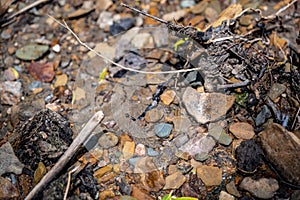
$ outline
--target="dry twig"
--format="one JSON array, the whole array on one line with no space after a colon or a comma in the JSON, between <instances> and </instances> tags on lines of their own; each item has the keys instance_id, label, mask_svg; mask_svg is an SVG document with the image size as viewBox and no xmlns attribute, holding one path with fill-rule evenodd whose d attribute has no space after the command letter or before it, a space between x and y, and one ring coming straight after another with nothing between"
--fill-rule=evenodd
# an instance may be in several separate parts
<instances>
[{"instance_id":1,"label":"dry twig","mask_svg":"<svg viewBox=\"0 0 300 200\"><path fill-rule=\"evenodd\" d=\"M33 199L36 194L41 191L41 190L44 186L52 181L55 176L60 173L60 172L71 159L81 146L89 137L91 133L102 120L104 117L104 115L102 111L98 111L98 112L93 115L93 116L87 123L74 140L66 151L59 160L51 169L41 180L26 197L25 200L28 200Z\"/></svg>"}]
</instances>

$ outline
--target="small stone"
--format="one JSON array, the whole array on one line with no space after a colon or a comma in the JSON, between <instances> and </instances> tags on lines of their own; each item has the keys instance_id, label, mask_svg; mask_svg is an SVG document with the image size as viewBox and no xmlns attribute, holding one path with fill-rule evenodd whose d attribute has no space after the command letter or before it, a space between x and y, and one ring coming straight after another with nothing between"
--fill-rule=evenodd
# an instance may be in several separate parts
<instances>
[{"instance_id":1,"label":"small stone","mask_svg":"<svg viewBox=\"0 0 300 200\"><path fill-rule=\"evenodd\" d=\"M273 197L275 192L279 189L279 186L277 180L272 178L266 179L268 178L262 178L258 180L254 180L249 177L245 177L242 181L240 185L239 185L241 189L248 191L253 195L256 197L263 199L268 199Z\"/></svg>"},{"instance_id":2,"label":"small stone","mask_svg":"<svg viewBox=\"0 0 300 200\"><path fill-rule=\"evenodd\" d=\"M18 199L19 195L19 193L16 187L8 180L2 177L0 177L0 199Z\"/></svg>"},{"instance_id":3,"label":"small stone","mask_svg":"<svg viewBox=\"0 0 300 200\"><path fill-rule=\"evenodd\" d=\"M173 173L178 172L177 166L175 165L169 165L168 172L169 176L171 174L175 174Z\"/></svg>"},{"instance_id":4,"label":"small stone","mask_svg":"<svg viewBox=\"0 0 300 200\"><path fill-rule=\"evenodd\" d=\"M274 101L286 90L286 86L283 84L276 83L272 85L268 93L268 98L269 96L271 100Z\"/></svg>"},{"instance_id":5,"label":"small stone","mask_svg":"<svg viewBox=\"0 0 300 200\"><path fill-rule=\"evenodd\" d=\"M165 138L169 136L172 130L173 126L173 125L165 123L162 123L158 124L154 126L154 130L156 135L161 138Z\"/></svg>"},{"instance_id":6,"label":"small stone","mask_svg":"<svg viewBox=\"0 0 300 200\"><path fill-rule=\"evenodd\" d=\"M134 168L134 173L146 173L151 172L157 170L157 168L153 161L153 158L149 157L140 157L136 162Z\"/></svg>"},{"instance_id":7,"label":"small stone","mask_svg":"<svg viewBox=\"0 0 300 200\"><path fill-rule=\"evenodd\" d=\"M216 143L214 139L212 137L206 136L197 136L193 138L188 142L178 149L181 151L190 153L188 154L192 156L193 156L199 153L207 153L207 154L212 150Z\"/></svg>"},{"instance_id":8,"label":"small stone","mask_svg":"<svg viewBox=\"0 0 300 200\"><path fill-rule=\"evenodd\" d=\"M235 99L233 96L229 96L221 93L199 93L194 89L190 87L188 87L185 91L182 97L183 102L187 110L199 123L204 124L218 119L226 114L233 104Z\"/></svg>"},{"instance_id":9,"label":"small stone","mask_svg":"<svg viewBox=\"0 0 300 200\"><path fill-rule=\"evenodd\" d=\"M93 49L97 52L99 52L99 53L107 58L111 59L112 60L114 59L116 52L115 54L116 50L115 47L111 46L106 43L103 42L101 43L96 44L95 48ZM93 52L89 52L88 54L89 58L92 58L96 56L97 55Z\"/></svg>"},{"instance_id":10,"label":"small stone","mask_svg":"<svg viewBox=\"0 0 300 200\"><path fill-rule=\"evenodd\" d=\"M102 178L104 175L112 171L113 166L110 164L108 165L107 165L103 167L100 168L94 172L94 177L98 179Z\"/></svg>"},{"instance_id":11,"label":"small stone","mask_svg":"<svg viewBox=\"0 0 300 200\"><path fill-rule=\"evenodd\" d=\"M154 157L159 155L159 152L155 151L153 148L147 148L147 155L151 157Z\"/></svg>"},{"instance_id":12,"label":"small stone","mask_svg":"<svg viewBox=\"0 0 300 200\"><path fill-rule=\"evenodd\" d=\"M180 172L175 172L175 173L170 175L166 177L166 185L164 186L164 190L171 189L177 189L183 185L186 180L186 177Z\"/></svg>"},{"instance_id":13,"label":"small stone","mask_svg":"<svg viewBox=\"0 0 300 200\"><path fill-rule=\"evenodd\" d=\"M135 143L133 142L126 141L123 148L123 151L122 151L124 159L126 160L132 157L133 157L135 148Z\"/></svg>"},{"instance_id":14,"label":"small stone","mask_svg":"<svg viewBox=\"0 0 300 200\"><path fill-rule=\"evenodd\" d=\"M197 177L200 178L207 187L212 186L217 186L221 184L222 180L222 169L217 167L209 166L199 166L197 169Z\"/></svg>"},{"instance_id":15,"label":"small stone","mask_svg":"<svg viewBox=\"0 0 300 200\"><path fill-rule=\"evenodd\" d=\"M198 161L202 162L208 159L209 155L207 153L203 152L201 153L199 153L194 156L194 158L197 162Z\"/></svg>"},{"instance_id":16,"label":"small stone","mask_svg":"<svg viewBox=\"0 0 300 200\"><path fill-rule=\"evenodd\" d=\"M262 109L261 110L255 119L255 122L256 126L259 126L265 123L267 120L268 119L272 116L272 114L270 110L267 105L263 105Z\"/></svg>"},{"instance_id":17,"label":"small stone","mask_svg":"<svg viewBox=\"0 0 300 200\"><path fill-rule=\"evenodd\" d=\"M224 191L221 191L219 196L219 200L235 200L235 197L231 195Z\"/></svg>"},{"instance_id":18,"label":"small stone","mask_svg":"<svg viewBox=\"0 0 300 200\"><path fill-rule=\"evenodd\" d=\"M13 29L11 28L8 28L4 29L1 33L1 38L6 40L11 38L11 37L13 34Z\"/></svg>"},{"instance_id":19,"label":"small stone","mask_svg":"<svg viewBox=\"0 0 300 200\"><path fill-rule=\"evenodd\" d=\"M130 17L126 17L114 22L110 27L109 30L110 34L114 36L120 33L124 32L128 30L134 26L136 21L135 22L135 18Z\"/></svg>"},{"instance_id":20,"label":"small stone","mask_svg":"<svg viewBox=\"0 0 300 200\"><path fill-rule=\"evenodd\" d=\"M52 49L55 53L59 53L61 49L60 45L58 44L57 44L53 46Z\"/></svg>"},{"instance_id":21,"label":"small stone","mask_svg":"<svg viewBox=\"0 0 300 200\"><path fill-rule=\"evenodd\" d=\"M156 108L155 108L153 109L152 109L146 112L145 119L147 122L152 123L158 122L161 118L162 120L163 114L164 113L160 110Z\"/></svg>"},{"instance_id":22,"label":"small stone","mask_svg":"<svg viewBox=\"0 0 300 200\"><path fill-rule=\"evenodd\" d=\"M115 197L115 195L113 191L111 190L103 190L105 191L101 191L99 195L99 199L103 200L106 199L110 199L114 197Z\"/></svg>"},{"instance_id":23,"label":"small stone","mask_svg":"<svg viewBox=\"0 0 300 200\"><path fill-rule=\"evenodd\" d=\"M12 146L7 142L0 147L0 176L3 174L8 173L21 174L24 166L15 155ZM0 190L1 192L1 188Z\"/></svg>"},{"instance_id":24,"label":"small stone","mask_svg":"<svg viewBox=\"0 0 300 200\"><path fill-rule=\"evenodd\" d=\"M237 189L237 187L235 185L234 181L230 181L227 185L226 183L226 188L227 192L231 194L232 195L236 196L237 197L241 197L241 195Z\"/></svg>"},{"instance_id":25,"label":"small stone","mask_svg":"<svg viewBox=\"0 0 300 200\"><path fill-rule=\"evenodd\" d=\"M173 141L176 147L179 148L189 141L189 139L187 135L188 134L181 134L177 136L176 137Z\"/></svg>"},{"instance_id":26,"label":"small stone","mask_svg":"<svg viewBox=\"0 0 300 200\"><path fill-rule=\"evenodd\" d=\"M141 181L143 185L143 188L147 190L147 191L156 192L160 191L163 187L165 184L165 180L163 175L164 175L162 171L158 170L150 172L149 173L141 174Z\"/></svg>"},{"instance_id":27,"label":"small stone","mask_svg":"<svg viewBox=\"0 0 300 200\"><path fill-rule=\"evenodd\" d=\"M146 153L146 149L144 144L139 143L139 144L136 145L135 150L135 154L138 156L144 156Z\"/></svg>"},{"instance_id":28,"label":"small stone","mask_svg":"<svg viewBox=\"0 0 300 200\"><path fill-rule=\"evenodd\" d=\"M68 76L65 74L60 75L56 76L56 80L54 86L54 87L65 86L68 82Z\"/></svg>"},{"instance_id":29,"label":"small stone","mask_svg":"<svg viewBox=\"0 0 300 200\"><path fill-rule=\"evenodd\" d=\"M30 44L21 48L16 51L16 57L23 60L35 60L39 58L45 54L48 50L50 48L46 45Z\"/></svg>"},{"instance_id":30,"label":"small stone","mask_svg":"<svg viewBox=\"0 0 300 200\"><path fill-rule=\"evenodd\" d=\"M232 140L232 139L225 131L222 127L222 126L219 125L215 123L211 123L209 126L208 134L211 136L221 144L227 146L231 144Z\"/></svg>"},{"instance_id":31,"label":"small stone","mask_svg":"<svg viewBox=\"0 0 300 200\"><path fill-rule=\"evenodd\" d=\"M114 133L108 132L104 134L98 139L98 144L102 147L106 149L112 148L113 147L117 145L119 140L117 136Z\"/></svg>"},{"instance_id":32,"label":"small stone","mask_svg":"<svg viewBox=\"0 0 300 200\"><path fill-rule=\"evenodd\" d=\"M11 67L10 67L4 71L3 77L8 81L14 81L18 79L19 78L19 74L17 70Z\"/></svg>"},{"instance_id":33,"label":"small stone","mask_svg":"<svg viewBox=\"0 0 300 200\"><path fill-rule=\"evenodd\" d=\"M248 26L252 23L253 17L252 15L243 15L240 19L240 24L244 26Z\"/></svg>"},{"instance_id":34,"label":"small stone","mask_svg":"<svg viewBox=\"0 0 300 200\"><path fill-rule=\"evenodd\" d=\"M185 9L181 9L183 10L180 10L169 13L163 15L162 19L167 21L171 21L175 20L176 21L183 17L187 14L187 11Z\"/></svg>"},{"instance_id":35,"label":"small stone","mask_svg":"<svg viewBox=\"0 0 300 200\"><path fill-rule=\"evenodd\" d=\"M167 90L163 92L160 96L161 101L166 105L169 105L173 102L176 95L176 92L172 90Z\"/></svg>"},{"instance_id":36,"label":"small stone","mask_svg":"<svg viewBox=\"0 0 300 200\"><path fill-rule=\"evenodd\" d=\"M195 5L195 1L193 0L182 0L184 1L180 1L180 6L183 8L188 8Z\"/></svg>"},{"instance_id":37,"label":"small stone","mask_svg":"<svg viewBox=\"0 0 300 200\"><path fill-rule=\"evenodd\" d=\"M229 128L229 131L238 138L241 139L249 140L249 139L253 138L255 134L253 126L247 123L243 122L235 122L237 123L232 123Z\"/></svg>"},{"instance_id":38,"label":"small stone","mask_svg":"<svg viewBox=\"0 0 300 200\"><path fill-rule=\"evenodd\" d=\"M1 103L3 104L14 105L21 101L22 93L22 86L21 82L13 81L6 81L0 83L0 95Z\"/></svg>"},{"instance_id":39,"label":"small stone","mask_svg":"<svg viewBox=\"0 0 300 200\"><path fill-rule=\"evenodd\" d=\"M131 185L132 189L132 193L131 196L137 199L150 200L155 200L155 198L150 195L146 190L142 189L141 189L137 187L133 184Z\"/></svg>"},{"instance_id":40,"label":"small stone","mask_svg":"<svg viewBox=\"0 0 300 200\"><path fill-rule=\"evenodd\" d=\"M41 81L33 81L33 83L32 81L28 87L28 91L33 91L39 88L42 88L42 84Z\"/></svg>"}]
</instances>

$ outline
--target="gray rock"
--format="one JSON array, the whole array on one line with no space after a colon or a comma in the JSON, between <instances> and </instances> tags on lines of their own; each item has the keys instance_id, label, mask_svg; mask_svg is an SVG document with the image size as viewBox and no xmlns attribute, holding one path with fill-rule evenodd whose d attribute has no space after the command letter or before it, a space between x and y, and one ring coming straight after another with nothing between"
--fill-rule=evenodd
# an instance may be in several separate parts
<instances>
[{"instance_id":1,"label":"gray rock","mask_svg":"<svg viewBox=\"0 0 300 200\"><path fill-rule=\"evenodd\" d=\"M279 188L279 186L277 180L272 178L266 179L268 178L262 178L258 180L254 180L249 177L247 177L243 179L240 185L240 188L249 192L256 197L263 199L267 199L272 198L274 194Z\"/></svg>"},{"instance_id":2,"label":"gray rock","mask_svg":"<svg viewBox=\"0 0 300 200\"><path fill-rule=\"evenodd\" d=\"M215 123L214 123L212 127L211 125L208 131L208 134L211 136L221 144L227 146L232 143L232 137L231 139L230 135L226 134L224 129L220 126Z\"/></svg>"},{"instance_id":3,"label":"gray rock","mask_svg":"<svg viewBox=\"0 0 300 200\"><path fill-rule=\"evenodd\" d=\"M214 139L212 137L206 136L201 136L201 135L193 138L183 146L180 148L178 149L183 152L188 152L190 156L195 156L196 154L207 153L207 154L212 150L216 143Z\"/></svg>"},{"instance_id":4,"label":"gray rock","mask_svg":"<svg viewBox=\"0 0 300 200\"><path fill-rule=\"evenodd\" d=\"M198 161L202 162L208 159L209 155L207 153L203 152L201 153L197 153L194 157L195 160Z\"/></svg>"},{"instance_id":5,"label":"gray rock","mask_svg":"<svg viewBox=\"0 0 300 200\"><path fill-rule=\"evenodd\" d=\"M154 157L159 155L159 152L155 151L153 148L147 148L147 155L151 157Z\"/></svg>"},{"instance_id":6,"label":"gray rock","mask_svg":"<svg viewBox=\"0 0 300 200\"><path fill-rule=\"evenodd\" d=\"M172 130L173 126L173 125L165 123L162 123L155 125L154 128L155 133L158 137L163 138L164 138L169 136Z\"/></svg>"},{"instance_id":7,"label":"gray rock","mask_svg":"<svg viewBox=\"0 0 300 200\"><path fill-rule=\"evenodd\" d=\"M270 100L275 101L277 97L278 98L286 89L286 86L282 84L276 83L272 85L268 93L268 96L272 99Z\"/></svg>"},{"instance_id":8,"label":"gray rock","mask_svg":"<svg viewBox=\"0 0 300 200\"><path fill-rule=\"evenodd\" d=\"M22 95L22 86L21 82L13 81L6 81L1 83L0 84L0 93L1 103L4 104L13 105L18 103L19 102L20 102Z\"/></svg>"},{"instance_id":9,"label":"gray rock","mask_svg":"<svg viewBox=\"0 0 300 200\"><path fill-rule=\"evenodd\" d=\"M7 142L0 147L0 175L7 173L21 174L24 166L15 155L13 149L10 144L10 143Z\"/></svg>"},{"instance_id":10,"label":"gray rock","mask_svg":"<svg viewBox=\"0 0 300 200\"><path fill-rule=\"evenodd\" d=\"M264 105L262 108L262 109L259 113L255 119L255 122L256 126L259 126L266 122L266 120L272 116L271 112L268 107L269 106Z\"/></svg>"},{"instance_id":11,"label":"gray rock","mask_svg":"<svg viewBox=\"0 0 300 200\"><path fill-rule=\"evenodd\" d=\"M183 8L188 8L195 5L195 1L193 0L184 0L180 2L180 6Z\"/></svg>"},{"instance_id":12,"label":"gray rock","mask_svg":"<svg viewBox=\"0 0 300 200\"><path fill-rule=\"evenodd\" d=\"M119 140L117 136L113 133L109 132L104 134L98 139L98 144L102 147L107 149L112 147L116 146Z\"/></svg>"},{"instance_id":13,"label":"gray rock","mask_svg":"<svg viewBox=\"0 0 300 200\"><path fill-rule=\"evenodd\" d=\"M234 102L235 98L232 96L227 95L220 93L200 93L198 92L194 89L190 87L187 87L182 97L183 102L189 114L191 114L199 123L204 124L213 121L215 121L225 115L229 109L230 109Z\"/></svg>"},{"instance_id":14,"label":"gray rock","mask_svg":"<svg viewBox=\"0 0 300 200\"><path fill-rule=\"evenodd\" d=\"M173 141L174 142L176 147L179 148L187 142L188 142L189 139L187 135L185 134L181 134L177 136L176 137Z\"/></svg>"}]
</instances>

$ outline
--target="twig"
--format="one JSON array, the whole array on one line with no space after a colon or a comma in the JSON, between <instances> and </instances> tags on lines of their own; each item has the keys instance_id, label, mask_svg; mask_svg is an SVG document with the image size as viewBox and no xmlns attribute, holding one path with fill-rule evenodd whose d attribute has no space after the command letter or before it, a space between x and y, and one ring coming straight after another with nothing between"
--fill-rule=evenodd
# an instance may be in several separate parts
<instances>
[{"instance_id":1,"label":"twig","mask_svg":"<svg viewBox=\"0 0 300 200\"><path fill-rule=\"evenodd\" d=\"M69 27L65 21L64 22L63 20L64 24L60 22L53 17L49 15L47 15L51 18L69 31L81 45L85 47L90 51L94 53L101 58L112 64L125 70L145 74L165 74L178 73L182 73L199 70L202 68L198 67L200 68L185 69L168 71L154 72L148 71L138 70L123 66L124 65L119 64L108 58L104 56L90 47L85 43L81 41L77 34Z\"/></svg>"},{"instance_id":2,"label":"twig","mask_svg":"<svg viewBox=\"0 0 300 200\"><path fill-rule=\"evenodd\" d=\"M80 166L79 164L78 166L77 166L73 169L68 172L68 179L66 188L64 196L64 198L62 199L67 200L67 197L70 186L71 180L71 174L77 170Z\"/></svg>"},{"instance_id":3,"label":"twig","mask_svg":"<svg viewBox=\"0 0 300 200\"><path fill-rule=\"evenodd\" d=\"M251 82L248 80L245 81L236 83L223 85L218 85L217 88L220 89L228 89L242 87L247 85Z\"/></svg>"},{"instance_id":4,"label":"twig","mask_svg":"<svg viewBox=\"0 0 300 200\"><path fill-rule=\"evenodd\" d=\"M23 8L17 12L7 18L7 20L9 20L23 13L24 12L25 12L30 9L37 6L38 5L42 3L44 3L50 0L39 0L37 1L36 1L29 5Z\"/></svg>"},{"instance_id":5,"label":"twig","mask_svg":"<svg viewBox=\"0 0 300 200\"><path fill-rule=\"evenodd\" d=\"M104 117L104 115L102 111L98 111L98 112L93 115L93 116L87 123L74 140L66 151L58 161L51 169L41 180L26 197L25 200L28 200L33 199L36 194L41 191L41 190L46 184L50 183L53 179L64 167L71 159L85 141L87 140L91 133L102 120Z\"/></svg>"},{"instance_id":6,"label":"twig","mask_svg":"<svg viewBox=\"0 0 300 200\"><path fill-rule=\"evenodd\" d=\"M296 122L300 112L300 107L299 107L293 121L293 123L291 127L291 130L293 130L295 126Z\"/></svg>"},{"instance_id":7,"label":"twig","mask_svg":"<svg viewBox=\"0 0 300 200\"><path fill-rule=\"evenodd\" d=\"M121 6L125 7L132 10L145 16L153 19L164 24L168 24L169 22L154 16L147 13L143 11L141 11L135 8L123 3L121 3Z\"/></svg>"}]
</instances>

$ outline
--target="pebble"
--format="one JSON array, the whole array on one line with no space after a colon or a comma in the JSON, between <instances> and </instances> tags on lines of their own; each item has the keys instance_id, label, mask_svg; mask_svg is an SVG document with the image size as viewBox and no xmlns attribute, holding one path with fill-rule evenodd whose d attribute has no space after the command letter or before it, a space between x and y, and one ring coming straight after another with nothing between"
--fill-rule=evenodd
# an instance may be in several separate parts
<instances>
[{"instance_id":1,"label":"pebble","mask_svg":"<svg viewBox=\"0 0 300 200\"><path fill-rule=\"evenodd\" d=\"M174 20L176 21L183 17L187 14L187 11L184 9L176 11L170 13L164 14L162 17L163 20L170 21L174 21Z\"/></svg>"},{"instance_id":2,"label":"pebble","mask_svg":"<svg viewBox=\"0 0 300 200\"><path fill-rule=\"evenodd\" d=\"M168 106L173 102L176 95L176 92L172 90L168 90L164 91L160 96L160 99L164 104Z\"/></svg>"},{"instance_id":3,"label":"pebble","mask_svg":"<svg viewBox=\"0 0 300 200\"><path fill-rule=\"evenodd\" d=\"M172 130L173 126L173 125L165 123L162 123L155 125L154 128L155 133L158 137L163 138L169 137L170 134Z\"/></svg>"},{"instance_id":4,"label":"pebble","mask_svg":"<svg viewBox=\"0 0 300 200\"><path fill-rule=\"evenodd\" d=\"M19 199L18 196L19 198L19 193L17 188L8 180L6 178L0 177L0 199Z\"/></svg>"},{"instance_id":5,"label":"pebble","mask_svg":"<svg viewBox=\"0 0 300 200\"><path fill-rule=\"evenodd\" d=\"M133 142L126 141L124 144L123 151L122 151L124 159L126 160L132 157L133 157L135 149L135 143Z\"/></svg>"},{"instance_id":6,"label":"pebble","mask_svg":"<svg viewBox=\"0 0 300 200\"><path fill-rule=\"evenodd\" d=\"M8 29L4 29L1 33L1 38L6 40L10 39L13 34L13 29L11 28L6 28Z\"/></svg>"},{"instance_id":7,"label":"pebble","mask_svg":"<svg viewBox=\"0 0 300 200\"><path fill-rule=\"evenodd\" d=\"M201 153L197 153L194 157L195 160L198 161L202 162L208 159L209 155L207 153L203 152Z\"/></svg>"},{"instance_id":8,"label":"pebble","mask_svg":"<svg viewBox=\"0 0 300 200\"><path fill-rule=\"evenodd\" d=\"M110 163L109 165L107 165L98 169L94 172L94 177L98 179L99 179L105 175L106 174L112 171L113 167Z\"/></svg>"},{"instance_id":9,"label":"pebble","mask_svg":"<svg viewBox=\"0 0 300 200\"><path fill-rule=\"evenodd\" d=\"M184 104L187 110L199 123L204 124L209 122L214 121L225 115L230 108L231 108L233 104L235 99L233 96L229 96L221 93L199 93L194 89L190 87L188 87L185 91L182 98Z\"/></svg>"},{"instance_id":10,"label":"pebble","mask_svg":"<svg viewBox=\"0 0 300 200\"><path fill-rule=\"evenodd\" d=\"M218 125L215 123L211 123L209 126L208 134L211 136L221 144L227 146L231 144L232 140L233 139L229 136L231 135L226 134L225 130L219 125Z\"/></svg>"},{"instance_id":11,"label":"pebble","mask_svg":"<svg viewBox=\"0 0 300 200\"><path fill-rule=\"evenodd\" d=\"M154 157L159 155L159 152L154 150L153 148L147 148L147 155L151 157Z\"/></svg>"},{"instance_id":12,"label":"pebble","mask_svg":"<svg viewBox=\"0 0 300 200\"><path fill-rule=\"evenodd\" d=\"M22 93L22 86L21 82L15 81L6 81L0 83L0 95L1 103L3 104L14 105L21 101Z\"/></svg>"},{"instance_id":13,"label":"pebble","mask_svg":"<svg viewBox=\"0 0 300 200\"><path fill-rule=\"evenodd\" d=\"M164 113L160 110L156 108L152 109L147 112L146 111L145 119L147 122L152 123L158 122L161 118L162 120L163 114Z\"/></svg>"},{"instance_id":14,"label":"pebble","mask_svg":"<svg viewBox=\"0 0 300 200\"><path fill-rule=\"evenodd\" d=\"M136 162L134 168L134 173L146 173L151 172L157 170L157 168L153 161L153 158L149 157L140 157Z\"/></svg>"},{"instance_id":15,"label":"pebble","mask_svg":"<svg viewBox=\"0 0 300 200\"><path fill-rule=\"evenodd\" d=\"M182 133L189 132L189 129L191 125L191 122L188 116L184 116L183 115L179 116L175 116L172 120L172 121L174 125L174 131L179 132L184 132Z\"/></svg>"},{"instance_id":16,"label":"pebble","mask_svg":"<svg viewBox=\"0 0 300 200\"><path fill-rule=\"evenodd\" d=\"M235 197L231 195L224 191L221 191L219 196L219 200L235 200Z\"/></svg>"},{"instance_id":17,"label":"pebble","mask_svg":"<svg viewBox=\"0 0 300 200\"><path fill-rule=\"evenodd\" d=\"M259 134L259 139L265 154L267 158L279 172L285 181L290 182L296 185L300 185L300 172L299 168L300 164L300 141L299 137L292 132L290 132L280 125L275 123L269 125L266 129Z\"/></svg>"},{"instance_id":18,"label":"pebble","mask_svg":"<svg viewBox=\"0 0 300 200\"><path fill-rule=\"evenodd\" d=\"M59 53L61 49L60 45L58 44L57 44L53 46L52 49L55 53Z\"/></svg>"},{"instance_id":19,"label":"pebble","mask_svg":"<svg viewBox=\"0 0 300 200\"><path fill-rule=\"evenodd\" d=\"M189 139L187 135L187 134L182 133L182 134L179 135L175 137L175 139L173 141L176 147L179 148L183 145L189 141Z\"/></svg>"},{"instance_id":20,"label":"pebble","mask_svg":"<svg viewBox=\"0 0 300 200\"><path fill-rule=\"evenodd\" d=\"M234 181L230 181L227 185L226 183L226 189L228 193L235 196L236 197L241 197L241 195L237 189L237 187L235 185Z\"/></svg>"},{"instance_id":21,"label":"pebble","mask_svg":"<svg viewBox=\"0 0 300 200\"><path fill-rule=\"evenodd\" d=\"M3 174L8 173L21 174L24 166L15 155L12 146L7 142L0 147L0 176Z\"/></svg>"},{"instance_id":22,"label":"pebble","mask_svg":"<svg viewBox=\"0 0 300 200\"><path fill-rule=\"evenodd\" d=\"M188 72L185 76L185 82L186 82L190 85L194 87L202 86L204 81L201 75L198 71L191 71L193 72Z\"/></svg>"},{"instance_id":23,"label":"pebble","mask_svg":"<svg viewBox=\"0 0 300 200\"><path fill-rule=\"evenodd\" d=\"M196 154L203 153L207 153L207 154L213 149L216 144L215 140L211 137L209 136L199 136L199 135L195 137L191 139L189 139L191 140L178 149L183 152L187 152L190 154L188 155L195 156Z\"/></svg>"},{"instance_id":24,"label":"pebble","mask_svg":"<svg viewBox=\"0 0 300 200\"><path fill-rule=\"evenodd\" d=\"M235 122L237 123L232 123L229 128L229 131L236 137L240 139L243 139L248 140L254 137L255 134L253 126L247 123L243 122Z\"/></svg>"},{"instance_id":25,"label":"pebble","mask_svg":"<svg viewBox=\"0 0 300 200\"><path fill-rule=\"evenodd\" d=\"M11 67L10 67L4 71L3 77L8 81L14 81L18 79L19 78L19 74L17 70Z\"/></svg>"},{"instance_id":26,"label":"pebble","mask_svg":"<svg viewBox=\"0 0 300 200\"><path fill-rule=\"evenodd\" d=\"M141 174L141 181L143 185L143 188L147 190L148 191L153 192L157 192L161 190L164 186L165 184L164 173L162 171L158 170L150 172L149 173Z\"/></svg>"},{"instance_id":27,"label":"pebble","mask_svg":"<svg viewBox=\"0 0 300 200\"><path fill-rule=\"evenodd\" d=\"M248 191L253 195L256 197L263 199L269 199L273 197L275 192L279 189L279 186L277 180L272 178L266 179L268 178L261 178L258 180L253 180L253 179L249 177L245 177L239 186L242 189Z\"/></svg>"},{"instance_id":28,"label":"pebble","mask_svg":"<svg viewBox=\"0 0 300 200\"><path fill-rule=\"evenodd\" d=\"M166 177L166 183L163 189L165 190L170 189L177 189L183 185L186 180L186 177L180 172L176 172Z\"/></svg>"},{"instance_id":29,"label":"pebble","mask_svg":"<svg viewBox=\"0 0 300 200\"><path fill-rule=\"evenodd\" d=\"M48 45L30 44L21 48L16 51L16 57L22 60L35 60L39 58L45 54L48 50L49 49Z\"/></svg>"},{"instance_id":30,"label":"pebble","mask_svg":"<svg viewBox=\"0 0 300 200\"><path fill-rule=\"evenodd\" d=\"M138 156L144 156L146 153L146 148L144 144L139 143L139 144L136 145L135 150L135 154Z\"/></svg>"},{"instance_id":31,"label":"pebble","mask_svg":"<svg viewBox=\"0 0 300 200\"><path fill-rule=\"evenodd\" d=\"M183 8L188 8L195 5L195 1L193 0L182 0L184 1L180 1L180 6Z\"/></svg>"},{"instance_id":32,"label":"pebble","mask_svg":"<svg viewBox=\"0 0 300 200\"><path fill-rule=\"evenodd\" d=\"M56 76L56 80L54 84L54 87L65 86L68 82L68 76L65 74L61 74L63 75L58 75Z\"/></svg>"},{"instance_id":33,"label":"pebble","mask_svg":"<svg viewBox=\"0 0 300 200\"><path fill-rule=\"evenodd\" d=\"M206 165L197 167L197 177L200 178L207 187L212 186L217 186L221 184L222 180L222 169L217 167L211 166L204 166Z\"/></svg>"},{"instance_id":34,"label":"pebble","mask_svg":"<svg viewBox=\"0 0 300 200\"><path fill-rule=\"evenodd\" d=\"M286 90L286 86L284 84L274 83L271 87L267 95L269 97L270 97L271 100L274 101Z\"/></svg>"},{"instance_id":35,"label":"pebble","mask_svg":"<svg viewBox=\"0 0 300 200\"><path fill-rule=\"evenodd\" d=\"M265 123L267 120L268 119L272 116L272 114L270 110L267 105L263 105L262 109L261 110L255 119L255 122L256 126L259 126Z\"/></svg>"},{"instance_id":36,"label":"pebble","mask_svg":"<svg viewBox=\"0 0 300 200\"><path fill-rule=\"evenodd\" d=\"M140 33L138 34L133 38L131 42L136 48L141 49L146 47L147 46L152 44L153 46L153 39L151 35L152 34L146 33Z\"/></svg>"},{"instance_id":37,"label":"pebble","mask_svg":"<svg viewBox=\"0 0 300 200\"><path fill-rule=\"evenodd\" d=\"M124 18L122 19L121 19L116 22L115 22L110 26L109 31L112 36L113 34L113 36L128 30L128 29L132 28L135 24L135 19L133 18Z\"/></svg>"},{"instance_id":38,"label":"pebble","mask_svg":"<svg viewBox=\"0 0 300 200\"><path fill-rule=\"evenodd\" d=\"M108 132L104 134L98 139L98 144L102 147L106 149L108 149L117 145L119 140L117 136L114 133Z\"/></svg>"}]
</instances>

